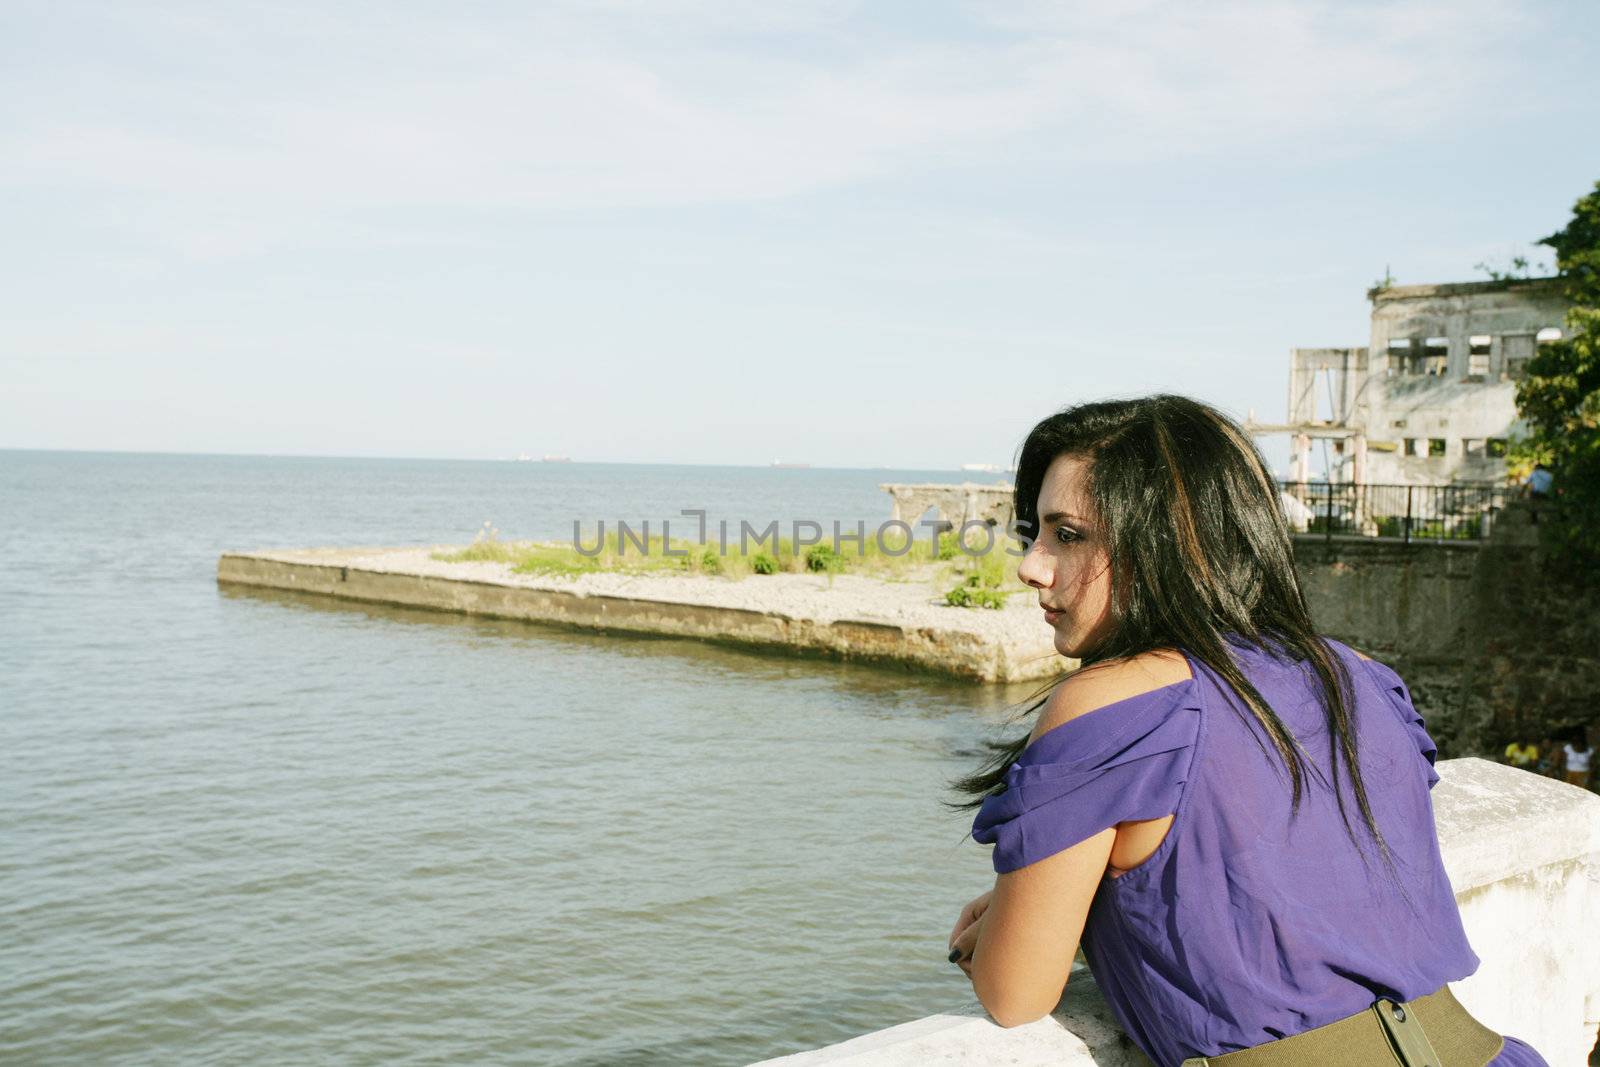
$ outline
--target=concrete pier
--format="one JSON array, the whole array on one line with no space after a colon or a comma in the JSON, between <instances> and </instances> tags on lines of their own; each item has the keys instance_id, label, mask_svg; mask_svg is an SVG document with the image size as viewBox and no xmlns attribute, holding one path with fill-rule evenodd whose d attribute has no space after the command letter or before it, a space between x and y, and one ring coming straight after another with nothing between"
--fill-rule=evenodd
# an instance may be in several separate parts
<instances>
[{"instance_id":1,"label":"concrete pier","mask_svg":"<svg viewBox=\"0 0 1600 1067\"><path fill-rule=\"evenodd\" d=\"M1053 651L1050 632L1031 596L1019 594L1002 610L955 608L940 603L927 586L848 575L779 574L735 580L693 575L666 576L601 573L576 577L518 574L499 563L452 563L434 559L428 548L262 550L222 554L218 566L218 584L278 589L353 600L615 632L668 635L896 665L985 682L1026 682L1062 673L1073 664Z\"/></svg>"}]
</instances>

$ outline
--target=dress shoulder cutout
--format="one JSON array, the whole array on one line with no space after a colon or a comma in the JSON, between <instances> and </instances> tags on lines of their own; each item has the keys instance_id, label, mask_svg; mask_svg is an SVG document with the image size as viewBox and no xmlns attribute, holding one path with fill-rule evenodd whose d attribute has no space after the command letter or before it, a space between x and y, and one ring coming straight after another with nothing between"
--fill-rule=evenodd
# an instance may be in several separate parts
<instances>
[{"instance_id":1,"label":"dress shoulder cutout","mask_svg":"<svg viewBox=\"0 0 1600 1067\"><path fill-rule=\"evenodd\" d=\"M993 861L996 872L1004 873L1046 858L1121 822L1159 818L1175 812L1189 776L1202 711L1197 680L1192 677L1098 707L1062 722L1035 738L1007 772L1005 792L986 798L974 821L973 838L994 845Z\"/></svg>"}]
</instances>

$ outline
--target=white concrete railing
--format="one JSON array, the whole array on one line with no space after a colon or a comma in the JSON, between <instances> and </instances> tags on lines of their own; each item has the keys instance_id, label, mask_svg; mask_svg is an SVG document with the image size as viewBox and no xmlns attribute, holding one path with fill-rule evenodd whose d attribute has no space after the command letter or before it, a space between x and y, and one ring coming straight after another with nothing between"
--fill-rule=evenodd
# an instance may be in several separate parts
<instances>
[{"instance_id":1,"label":"white concrete railing","mask_svg":"<svg viewBox=\"0 0 1600 1067\"><path fill-rule=\"evenodd\" d=\"M1487 1026L1527 1041L1555 1067L1584 1067L1600 1021L1600 957L1594 937L1600 924L1600 797L1572 786L1476 758L1442 761L1433 798L1442 851L1469 938L1482 963L1475 975L1451 985L1461 1002ZM1149 1067L1149 1061L1121 1033L1092 980L1080 972L1051 1017L1008 1030L993 1024L976 1003L823 1048L765 1061L763 1065L877 1067L1004 1064L1010 1067Z\"/></svg>"}]
</instances>

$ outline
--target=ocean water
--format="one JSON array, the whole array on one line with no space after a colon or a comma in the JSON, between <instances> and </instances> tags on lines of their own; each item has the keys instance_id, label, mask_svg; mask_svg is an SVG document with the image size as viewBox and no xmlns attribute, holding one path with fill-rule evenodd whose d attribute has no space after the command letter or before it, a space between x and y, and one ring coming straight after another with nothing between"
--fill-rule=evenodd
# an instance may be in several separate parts
<instances>
[{"instance_id":1,"label":"ocean water","mask_svg":"<svg viewBox=\"0 0 1600 1067\"><path fill-rule=\"evenodd\" d=\"M959 481L955 473L13 452L0 451L0 1058L21 1063L296 1063L738 1064L843 1039L969 1001L971 988L943 952L958 907L992 882L985 851L964 838L970 816L944 810L948 780L974 765L978 745L1028 689L977 687L880 668L767 655L676 640L610 636L217 587L216 556L231 548L467 542L487 519L506 536L570 537L573 521L665 519L699 507L716 519L882 521L889 512L879 481Z\"/></svg>"}]
</instances>

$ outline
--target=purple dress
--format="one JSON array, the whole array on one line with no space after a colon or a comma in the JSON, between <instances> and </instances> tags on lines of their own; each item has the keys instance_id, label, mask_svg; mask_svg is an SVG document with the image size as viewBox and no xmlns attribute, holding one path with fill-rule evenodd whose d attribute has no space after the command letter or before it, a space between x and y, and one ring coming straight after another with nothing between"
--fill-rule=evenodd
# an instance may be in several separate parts
<instances>
[{"instance_id":1,"label":"purple dress","mask_svg":"<svg viewBox=\"0 0 1600 1067\"><path fill-rule=\"evenodd\" d=\"M986 799L975 820L973 838L992 845L995 870L1004 873L1040 860L1120 822L1175 815L1170 831L1152 856L1127 874L1102 879L1086 920L1081 944L1097 983L1124 1030L1158 1067L1176 1067L1189 1056L1215 1056L1303 1032L1366 1009L1379 996L1408 1001L1477 970L1441 858L1431 804L1436 749L1400 678L1387 667L1330 641L1351 672L1360 757L1369 803L1396 863L1392 879L1363 825L1346 772L1339 779L1360 852L1347 832L1329 786L1328 736L1309 669L1242 642L1231 646L1243 672L1303 745L1315 769L1303 788L1299 814L1291 821L1289 776L1258 725L1219 677L1190 656L1193 678L1096 709L1042 734L1008 772L1006 793ZM1491 1067L1542 1067L1546 1062L1527 1044L1509 1036Z\"/></svg>"}]
</instances>

